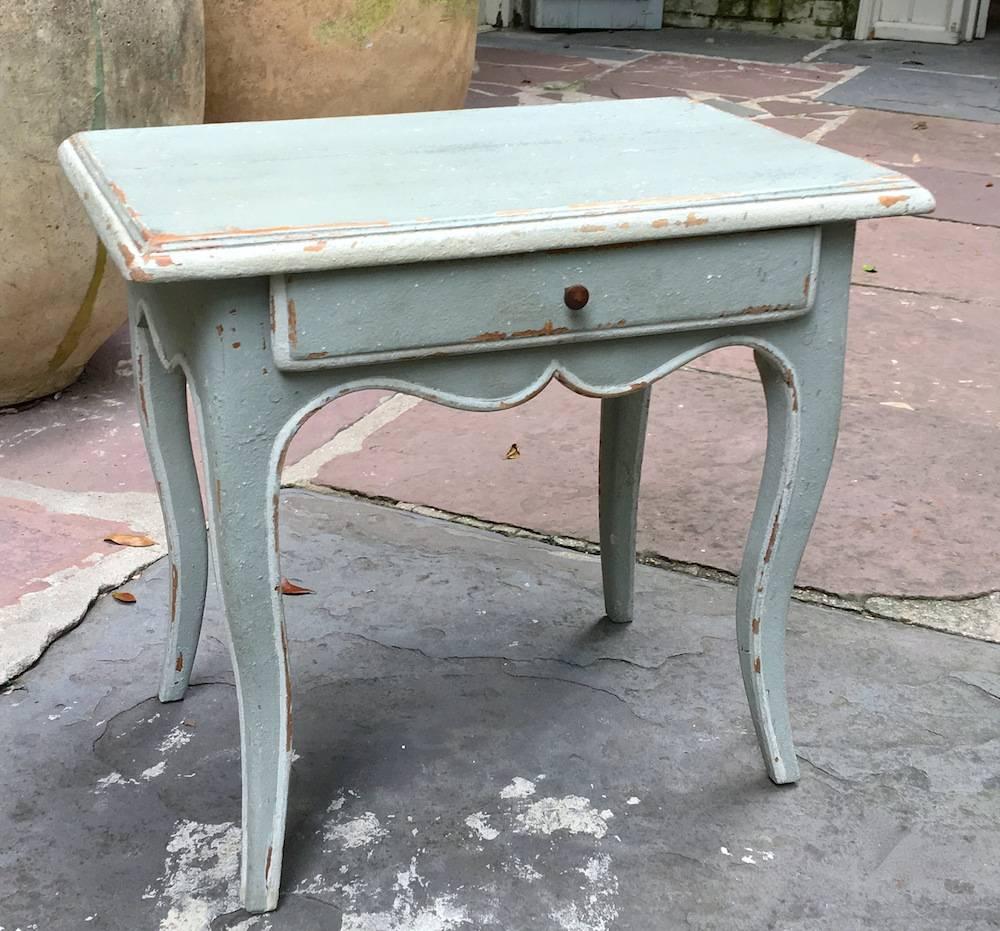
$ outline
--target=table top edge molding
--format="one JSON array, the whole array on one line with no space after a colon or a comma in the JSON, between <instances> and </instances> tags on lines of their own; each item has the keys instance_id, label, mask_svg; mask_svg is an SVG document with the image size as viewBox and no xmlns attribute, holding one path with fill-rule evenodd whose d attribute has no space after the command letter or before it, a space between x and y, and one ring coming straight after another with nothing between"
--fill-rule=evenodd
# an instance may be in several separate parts
<instances>
[{"instance_id":1,"label":"table top edge molding","mask_svg":"<svg viewBox=\"0 0 1000 931\"><path fill-rule=\"evenodd\" d=\"M618 245L653 240L743 232L789 226L816 225L931 212L936 204L931 193L907 177L892 171L866 182L801 192L796 196L744 199L725 194L711 201L610 202L579 210L538 212L506 217L477 217L447 225L398 224L390 227L311 227L262 230L234 230L208 235L158 235L145 229L125 208L113 185L72 136L59 146L59 159L118 270L126 279L139 282L164 282L312 272L390 263L394 264L476 258L522 252Z\"/></svg>"}]
</instances>

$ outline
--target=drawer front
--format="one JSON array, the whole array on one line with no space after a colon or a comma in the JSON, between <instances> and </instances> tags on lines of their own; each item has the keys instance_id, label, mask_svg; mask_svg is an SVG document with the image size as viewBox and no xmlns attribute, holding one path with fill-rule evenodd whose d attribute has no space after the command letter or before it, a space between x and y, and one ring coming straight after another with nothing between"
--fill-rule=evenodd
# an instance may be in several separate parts
<instances>
[{"instance_id":1,"label":"drawer front","mask_svg":"<svg viewBox=\"0 0 1000 931\"><path fill-rule=\"evenodd\" d=\"M275 362L282 369L322 368L445 354L461 354L706 327L765 322L805 314L812 307L820 242L819 228L801 228L744 234L631 244L624 246L572 250L278 276L271 279Z\"/></svg>"}]
</instances>

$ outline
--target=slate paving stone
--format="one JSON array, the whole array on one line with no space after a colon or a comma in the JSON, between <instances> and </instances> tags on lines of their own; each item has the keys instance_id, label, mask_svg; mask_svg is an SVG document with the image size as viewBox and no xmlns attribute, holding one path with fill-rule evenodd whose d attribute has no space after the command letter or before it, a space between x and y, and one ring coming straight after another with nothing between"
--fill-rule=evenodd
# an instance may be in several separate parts
<instances>
[{"instance_id":1,"label":"slate paving stone","mask_svg":"<svg viewBox=\"0 0 1000 931\"><path fill-rule=\"evenodd\" d=\"M3 794L0 804L0 924L9 928L189 931L314 931L318 928L578 931L778 928L799 931L998 927L1000 830L999 647L810 606L793 605L789 629L789 687L803 778L797 787L774 787L763 773L739 679L729 586L640 566L637 623L622 629L601 621L599 566L594 558L333 497L294 493L282 503L283 571L316 586L317 595L286 600L295 698L295 749L281 907L269 916L249 917L237 904L240 778L236 703L217 605L212 598L192 687L184 702L160 706L154 694L169 586L160 561L132 586L139 600L129 607L101 599L89 618L0 696Z\"/></svg>"},{"instance_id":2,"label":"slate paving stone","mask_svg":"<svg viewBox=\"0 0 1000 931\"><path fill-rule=\"evenodd\" d=\"M853 107L928 115L1000 124L1000 77L929 73L918 69L874 66L825 93L822 100Z\"/></svg>"},{"instance_id":3,"label":"slate paving stone","mask_svg":"<svg viewBox=\"0 0 1000 931\"><path fill-rule=\"evenodd\" d=\"M819 56L821 61L866 66L878 65L968 75L1000 76L1000 18L995 11L985 39L953 45L918 42L877 40L851 41L827 49Z\"/></svg>"}]
</instances>

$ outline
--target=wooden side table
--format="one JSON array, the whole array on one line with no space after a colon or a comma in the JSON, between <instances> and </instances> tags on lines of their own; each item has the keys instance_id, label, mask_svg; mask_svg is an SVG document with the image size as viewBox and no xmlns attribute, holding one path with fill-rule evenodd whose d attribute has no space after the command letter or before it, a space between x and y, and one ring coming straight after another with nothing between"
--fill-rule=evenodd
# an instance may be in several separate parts
<instances>
[{"instance_id":1,"label":"wooden side table","mask_svg":"<svg viewBox=\"0 0 1000 931\"><path fill-rule=\"evenodd\" d=\"M168 641L160 698L182 698L193 666L201 622L210 542L232 644L241 718L243 781L242 900L249 911L271 910L277 904L292 740L290 687L281 599L276 517L282 456L291 436L310 411L353 390L379 388L407 392L458 408L495 411L525 402L555 377L579 393L601 398L600 533L607 616L617 622L631 621L637 497L651 383L711 349L734 344L753 346L766 395L769 428L765 467L739 579L737 635L743 677L764 763L777 784L799 778L785 697L784 628L793 582L831 465L840 408L854 220L930 211L929 193L897 173L792 138L687 100L672 99L288 122L119 130L78 134L60 147L62 163L119 270L130 281L130 315L139 404L168 533L172 587ZM186 386L193 397L205 458L208 537L188 431Z\"/></svg>"}]
</instances>

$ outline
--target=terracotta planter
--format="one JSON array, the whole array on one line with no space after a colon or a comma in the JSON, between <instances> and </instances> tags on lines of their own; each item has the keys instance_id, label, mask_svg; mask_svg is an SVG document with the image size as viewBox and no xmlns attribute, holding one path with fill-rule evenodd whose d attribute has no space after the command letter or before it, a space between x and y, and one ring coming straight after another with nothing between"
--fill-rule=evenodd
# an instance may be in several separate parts
<instances>
[{"instance_id":1,"label":"terracotta planter","mask_svg":"<svg viewBox=\"0 0 1000 931\"><path fill-rule=\"evenodd\" d=\"M73 381L96 349L126 318L124 290L56 161L56 146L74 131L96 128L200 122L204 111L203 0L0 0L0 259L0 406L55 392Z\"/></svg>"},{"instance_id":2,"label":"terracotta planter","mask_svg":"<svg viewBox=\"0 0 1000 931\"><path fill-rule=\"evenodd\" d=\"M475 0L212 0L206 4L206 122L296 118L460 108L470 80L476 31Z\"/></svg>"}]
</instances>

